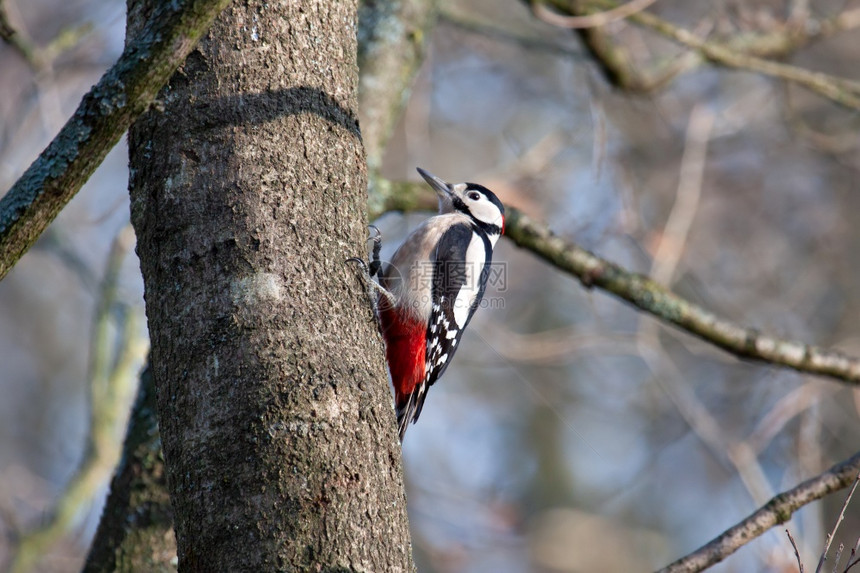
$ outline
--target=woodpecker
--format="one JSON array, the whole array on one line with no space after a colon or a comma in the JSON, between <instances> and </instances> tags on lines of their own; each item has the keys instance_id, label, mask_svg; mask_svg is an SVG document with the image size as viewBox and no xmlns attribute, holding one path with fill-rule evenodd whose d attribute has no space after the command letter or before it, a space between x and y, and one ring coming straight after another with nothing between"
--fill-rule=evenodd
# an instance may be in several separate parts
<instances>
[{"instance_id":1,"label":"woodpecker","mask_svg":"<svg viewBox=\"0 0 860 573\"><path fill-rule=\"evenodd\" d=\"M409 423L417 421L424 403L427 391L446 370L451 361L465 329L482 300L490 272L493 248L504 231L505 208L495 194L485 187L474 183L450 184L418 167L419 173L438 195L439 214L427 220L407 237L388 263L381 264L378 258L380 235L374 237L373 261L368 266L356 258L367 271L369 284L376 292L374 309L385 344L387 360L395 393L395 405L401 442ZM371 280L375 273L379 278L378 285Z\"/></svg>"}]
</instances>

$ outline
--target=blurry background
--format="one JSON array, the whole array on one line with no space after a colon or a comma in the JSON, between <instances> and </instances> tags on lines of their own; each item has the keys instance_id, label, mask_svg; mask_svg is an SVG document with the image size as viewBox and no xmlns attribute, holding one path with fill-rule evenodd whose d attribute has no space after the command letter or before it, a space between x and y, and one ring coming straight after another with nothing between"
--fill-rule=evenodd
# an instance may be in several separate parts
<instances>
[{"instance_id":1,"label":"blurry background","mask_svg":"<svg viewBox=\"0 0 860 573\"><path fill-rule=\"evenodd\" d=\"M414 548L421 572L649 571L695 549L782 491L854 453L860 440L860 392L835 382L737 360L579 283L503 240L495 253L507 272L490 290L444 380L433 387L419 423L408 430L404 451ZM384 175L394 180L415 179L418 165L448 180L480 182L567 238L636 272L649 273L673 290L731 320L778 335L860 355L860 304L858 154L858 116L794 86L781 85L759 75L700 66L657 93L631 97L609 88L574 33L541 22L515 0L445 0L424 64L385 161ZM132 243L122 232L128 222L126 149L123 141L41 240L0 284L0 568L9 560L10 541L49 522L57 498L86 458L91 400L105 371L125 357L138 368L145 350L142 288ZM85 92L122 51L125 3L113 0L7 0L3 5L20 37L40 48L30 63L5 43L0 46L0 189L8 189L69 117ZM649 9L676 24L705 33L762 31L786 18L787 2L689 2L662 0ZM78 571L99 518L104 485L71 512L69 532L54 543L37 571ZM788 523L808 569L815 564L844 498L844 491L803 509ZM797 52L790 63L845 77L856 77L860 38L856 31L836 35ZM783 528L775 528L713 571L795 571L797 566ZM610 29L644 61L669 59L682 51L642 30L619 22ZM378 221L389 252L428 214L387 214ZM836 539L852 547L860 534L860 500L855 500ZM843 2L815 2L812 14L825 17L846 8Z\"/></svg>"}]
</instances>

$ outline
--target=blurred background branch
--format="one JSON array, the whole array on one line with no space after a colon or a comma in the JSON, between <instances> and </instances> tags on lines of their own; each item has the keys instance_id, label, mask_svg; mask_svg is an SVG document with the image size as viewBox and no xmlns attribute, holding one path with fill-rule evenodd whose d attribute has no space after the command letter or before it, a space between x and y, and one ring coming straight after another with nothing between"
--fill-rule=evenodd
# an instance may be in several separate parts
<instances>
[{"instance_id":1,"label":"blurred background branch","mask_svg":"<svg viewBox=\"0 0 860 573\"><path fill-rule=\"evenodd\" d=\"M425 48L436 21L438 6L436 0L385 0L362 2L359 9L358 45L360 122L368 169L369 204L378 204L380 195L391 195L391 189L384 187L389 183L380 176L384 153L391 135L409 100L412 85L425 56Z\"/></svg>"},{"instance_id":2,"label":"blurred background branch","mask_svg":"<svg viewBox=\"0 0 860 573\"><path fill-rule=\"evenodd\" d=\"M360 119L369 172L376 174L381 167L384 152L395 126L408 102L415 76L424 60L426 43L432 34L437 15L438 6L436 0L385 0L362 2L359 11L358 44Z\"/></svg>"},{"instance_id":3,"label":"blurred background branch","mask_svg":"<svg viewBox=\"0 0 860 573\"><path fill-rule=\"evenodd\" d=\"M600 27L629 17L653 4L657 0L631 0L625 3L603 11L580 16L568 16L559 14L547 8L546 3L541 1L533 1L531 5L532 13L539 19L545 22L562 28L577 29Z\"/></svg>"},{"instance_id":4,"label":"blurred background branch","mask_svg":"<svg viewBox=\"0 0 860 573\"><path fill-rule=\"evenodd\" d=\"M20 54L22 58L35 67L37 66L36 48L17 31L11 23L9 18L6 3L0 0L0 40L8 44Z\"/></svg>"},{"instance_id":5,"label":"blurred background branch","mask_svg":"<svg viewBox=\"0 0 860 573\"><path fill-rule=\"evenodd\" d=\"M780 30L761 35L747 36L735 35L727 42L706 40L693 31L673 24L629 3L630 9L623 12L630 22L649 29L691 50L706 61L727 68L750 71L797 84L850 109L860 110L860 82L769 60L763 57L783 57L818 39L856 28L860 23L860 12L856 9L847 10L833 17L819 21L798 21L798 15ZM606 73L607 79L619 87L634 92L645 92L660 88L680 73L692 68L693 62L680 56L668 69L651 73L637 72L625 49L611 40L602 29L585 33L585 42ZM592 18L597 10L619 10L619 6L611 0L590 0L582 2L571 2L564 0L532 0L531 5L536 14L544 21L557 26L567 27L565 17ZM598 24L590 27L598 27L607 23L600 19ZM556 12L551 11L546 5L551 5Z\"/></svg>"},{"instance_id":6,"label":"blurred background branch","mask_svg":"<svg viewBox=\"0 0 860 573\"><path fill-rule=\"evenodd\" d=\"M135 572L167 573L177 571L176 542L173 530L172 508L169 497L156 415L155 390L148 364L142 373L124 444L121 462L111 482L110 493L94 540L84 567L84 573Z\"/></svg>"},{"instance_id":7,"label":"blurred background branch","mask_svg":"<svg viewBox=\"0 0 860 573\"><path fill-rule=\"evenodd\" d=\"M13 25L9 13L9 5L4 1L0 1L0 39L12 47L37 73L43 73L50 69L54 60L74 47L88 34L92 31L92 25L87 23L77 26L70 26L63 28L46 46L39 46L33 43L21 29Z\"/></svg>"},{"instance_id":8,"label":"blurred background branch","mask_svg":"<svg viewBox=\"0 0 860 573\"><path fill-rule=\"evenodd\" d=\"M134 235L129 225L114 240L101 286L101 292L93 322L89 375L90 385L90 428L83 456L76 471L50 512L36 529L18 533L12 544L14 556L10 571L20 573L28 572L58 539L69 531L111 475L119 459L122 430L126 424L128 408L134 391L137 372L149 343L142 335L139 311L117 300L117 284L122 263L133 245Z\"/></svg>"}]
</instances>

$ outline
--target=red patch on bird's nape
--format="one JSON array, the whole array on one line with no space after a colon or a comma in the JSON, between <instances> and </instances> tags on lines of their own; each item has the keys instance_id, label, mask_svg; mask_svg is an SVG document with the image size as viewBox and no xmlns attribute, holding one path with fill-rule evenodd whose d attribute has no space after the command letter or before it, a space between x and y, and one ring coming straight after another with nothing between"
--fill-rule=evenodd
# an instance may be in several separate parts
<instances>
[{"instance_id":1,"label":"red patch on bird's nape","mask_svg":"<svg viewBox=\"0 0 860 573\"><path fill-rule=\"evenodd\" d=\"M505 217L503 214L502 216L501 235L504 235L505 231L505 226L506 222Z\"/></svg>"}]
</instances>

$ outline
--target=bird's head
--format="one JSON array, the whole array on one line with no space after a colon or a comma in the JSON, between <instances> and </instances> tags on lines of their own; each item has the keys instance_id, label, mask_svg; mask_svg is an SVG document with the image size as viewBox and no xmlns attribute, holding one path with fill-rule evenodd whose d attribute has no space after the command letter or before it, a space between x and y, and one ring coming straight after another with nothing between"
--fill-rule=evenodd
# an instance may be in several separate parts
<instances>
[{"instance_id":1,"label":"bird's head","mask_svg":"<svg viewBox=\"0 0 860 573\"><path fill-rule=\"evenodd\" d=\"M501 235L504 231L505 220L504 216L505 212L504 206L494 193L485 187L475 183L463 183L451 184L420 168L416 168L418 172L436 192L439 202L439 210L442 214L447 213L460 212L470 217L475 223L489 235Z\"/></svg>"}]
</instances>

